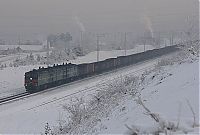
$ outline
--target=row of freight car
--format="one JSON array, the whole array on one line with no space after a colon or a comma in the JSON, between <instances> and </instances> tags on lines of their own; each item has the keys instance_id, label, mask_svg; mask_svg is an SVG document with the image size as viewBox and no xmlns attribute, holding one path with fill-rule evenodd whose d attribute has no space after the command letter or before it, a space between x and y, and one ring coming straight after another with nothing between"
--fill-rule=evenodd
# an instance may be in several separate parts
<instances>
[{"instance_id":1,"label":"row of freight car","mask_svg":"<svg viewBox=\"0 0 200 135\"><path fill-rule=\"evenodd\" d=\"M170 53L178 50L178 46L168 46L168 47L146 51L146 52L139 53L126 56L120 56L116 58L110 58L103 61L96 62L92 63L88 63L80 64L79 65L68 63L70 64L57 65L51 66L53 67L35 69L31 71L25 73L25 87L28 92L31 93L37 92L46 89L57 86L67 83L96 74L100 74L100 73L108 71L125 66L126 66L137 63L143 61L151 59Z\"/></svg>"}]
</instances>

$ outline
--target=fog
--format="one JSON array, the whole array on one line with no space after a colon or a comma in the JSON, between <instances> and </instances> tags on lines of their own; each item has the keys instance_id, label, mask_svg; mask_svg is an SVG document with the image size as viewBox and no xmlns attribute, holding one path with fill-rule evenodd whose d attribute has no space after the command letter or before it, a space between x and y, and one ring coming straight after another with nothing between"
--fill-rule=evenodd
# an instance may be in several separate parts
<instances>
[{"instance_id":1,"label":"fog","mask_svg":"<svg viewBox=\"0 0 200 135\"><path fill-rule=\"evenodd\" d=\"M171 31L182 30L186 27L188 18L189 18L198 25L198 20L199 8L198 0L0 0L0 37L8 37L10 38L17 37L17 35L26 36L31 36L46 35L50 33L69 32L75 33L80 31L97 32L117 32L126 31L133 32L137 33L142 32L148 27L152 27L152 31Z\"/></svg>"}]
</instances>

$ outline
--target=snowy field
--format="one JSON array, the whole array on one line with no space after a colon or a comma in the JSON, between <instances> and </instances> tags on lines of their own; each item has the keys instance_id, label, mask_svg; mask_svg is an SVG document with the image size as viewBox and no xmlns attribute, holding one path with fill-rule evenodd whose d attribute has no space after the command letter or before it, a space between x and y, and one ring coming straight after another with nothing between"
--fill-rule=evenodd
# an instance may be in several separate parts
<instances>
[{"instance_id":1,"label":"snowy field","mask_svg":"<svg viewBox=\"0 0 200 135\"><path fill-rule=\"evenodd\" d=\"M154 61L148 62L144 64L132 66L116 72L109 74L100 76L95 78L87 79L86 81L82 81L78 83L74 83L71 85L67 85L64 87L59 88L53 91L52 91L38 95L25 99L14 102L9 104L1 105L0 108L0 131L3 133L38 133L43 132L43 129L46 122L53 124L51 125L56 124L56 123L59 118L59 114L62 115L66 112L63 112L62 105L66 103L66 102L70 102L71 96L69 95L83 90L85 91L75 94L73 95L78 96L83 96L84 94L88 94L90 98L92 95L96 90L98 85L102 84L111 79L115 77L118 77L125 74L129 74L133 72L136 73L141 70L142 72L146 67L153 66L156 62L157 60ZM10 130L9 127L13 127Z\"/></svg>"},{"instance_id":2,"label":"snowy field","mask_svg":"<svg viewBox=\"0 0 200 135\"><path fill-rule=\"evenodd\" d=\"M88 108L85 113L79 106L80 123L77 126L72 120L72 125L62 125L70 128L74 124L74 128L68 129L69 132L73 134L80 134L84 133L91 134L129 134L136 132L141 134L148 133L154 133L161 130L161 126L166 127L174 128L176 131L171 131L164 128L167 132L172 132L169 134L181 134L185 133L192 134L198 134L199 128L199 61L192 59L182 63L178 62L172 65L168 64L164 66L158 66L157 62L164 59L171 58L176 61L177 54L173 52L173 54L127 67L108 73L94 77L89 78L54 88L51 88L49 92L37 94L29 97L5 104L0 105L0 133L17 134L36 134L44 133L46 123L48 122L52 130L56 131L60 123L70 120L73 115L63 109L63 105L69 107L73 105L77 105L77 101L86 104L94 100L99 107L95 110ZM11 67L0 70L0 96L2 97L25 91L23 87L23 81L25 72L38 67L39 65L34 66ZM113 57L116 55L123 55L124 51L119 51L109 53L104 51L100 52L102 56ZM82 57L82 61L89 62L96 59L94 52ZM105 91L114 92L110 99L101 101L101 96L110 94ZM133 92L137 89L137 91L134 96L130 94L126 95L129 89ZM123 77L129 85L121 85ZM152 113L160 122L156 122L151 116ZM136 52L130 49L127 53L134 53ZM195 128L192 127L194 122L193 123L195 115ZM75 62L79 63L81 58L78 58ZM97 98L98 93L100 93L100 99ZM134 80L133 75L136 80L131 83L131 80ZM136 85L139 79L140 82L138 86ZM93 118L91 114L95 114ZM89 117L86 120L85 116ZM116 92L119 90L118 95Z\"/></svg>"},{"instance_id":3,"label":"snowy field","mask_svg":"<svg viewBox=\"0 0 200 135\"><path fill-rule=\"evenodd\" d=\"M42 66L46 67L46 65L31 65L29 66L10 67L5 68L2 70L0 70L0 97L3 97L11 95L18 93L24 92L25 91L24 86L24 76L25 72L29 71L40 66ZM76 58L78 59L67 61L69 62L77 64L84 63L95 62L96 60L96 51L90 53L85 56L81 57ZM115 58L115 57L124 55L124 50L115 50L113 51L100 51L100 60L104 60L108 58ZM3 63L9 65L10 62L14 60L18 57L25 57L28 55L26 54L17 54L15 55L11 55L4 57L0 58L0 63ZM127 50L127 55L130 54L138 53L143 51L143 46L137 46L136 48L131 50ZM46 52L35 52L34 55L39 54L42 56L46 55ZM154 48L150 45L146 45L146 49L149 50Z\"/></svg>"},{"instance_id":4,"label":"snowy field","mask_svg":"<svg viewBox=\"0 0 200 135\"><path fill-rule=\"evenodd\" d=\"M99 54L99 60L102 61L108 58L116 58L118 56L124 56L125 54L125 50L115 50L113 51L100 51ZM83 63L96 62L97 60L97 51L93 51L95 52L92 52L88 54L87 55L82 57L78 57L77 59L73 60L70 61L70 62L78 64ZM144 51L144 48L143 45L139 45L137 46L133 49L127 50L126 54L129 55L142 52ZM151 50L155 48L151 45L146 45L146 49L145 50L150 50Z\"/></svg>"},{"instance_id":5,"label":"snowy field","mask_svg":"<svg viewBox=\"0 0 200 135\"><path fill-rule=\"evenodd\" d=\"M7 63L14 60L19 57L24 57L28 54L24 53L20 53L22 54L14 54L8 55L4 55L0 57L0 63Z\"/></svg>"},{"instance_id":6,"label":"snowy field","mask_svg":"<svg viewBox=\"0 0 200 135\"><path fill-rule=\"evenodd\" d=\"M27 50L38 51L43 49L43 46L41 45L0 45L0 50L14 49L15 48L19 47L23 50Z\"/></svg>"},{"instance_id":7,"label":"snowy field","mask_svg":"<svg viewBox=\"0 0 200 135\"><path fill-rule=\"evenodd\" d=\"M44 133L44 126L47 121L52 128L58 124L58 121L67 115L68 116L67 112L63 110L62 106L70 103L72 97L78 97L91 98L93 94L99 89L97 88L112 79L120 76L134 74L134 75L141 74L145 70L156 63L156 60L138 65L128 67L113 73L79 82L59 88L54 91L52 91L7 104L0 106L0 129L1 133L13 133L17 134ZM141 92L141 98L145 105L154 113L158 114L163 120L177 122L177 118L180 111L180 128L192 134L198 134L198 128L191 128L193 117L191 112L186 102L186 98L190 102L196 114L199 114L199 88L199 71L199 64L197 60L193 63L186 63L179 65L167 66L161 71L159 73L151 83L148 83ZM142 132L152 131L157 130L158 124L147 115L145 110L130 97L123 100L103 119L88 133L124 134L130 132L126 126L131 127L135 127ZM152 74L151 74L145 78L152 78ZM198 123L199 119L197 116L196 120ZM177 131L176 134L183 134ZM78 92L83 90L83 92Z\"/></svg>"},{"instance_id":8,"label":"snowy field","mask_svg":"<svg viewBox=\"0 0 200 135\"><path fill-rule=\"evenodd\" d=\"M33 66L22 66L20 67L9 67L5 68L2 70L0 70L0 97L5 97L11 95L18 94L24 92L25 92L24 83L24 76L25 72L32 70L35 67ZM35 66L36 69L39 66Z\"/></svg>"},{"instance_id":9,"label":"snowy field","mask_svg":"<svg viewBox=\"0 0 200 135\"><path fill-rule=\"evenodd\" d=\"M146 88L141 92L141 98L145 105L147 107L154 113L158 115L161 119L167 123L171 122L178 123L180 116L180 121L179 125L180 129L174 133L167 133L170 134L183 134L187 133L196 135L199 134L199 126L192 128L193 122L193 116L192 112L189 107L187 101L189 101L193 109L196 116L196 122L199 123L199 71L199 64L197 60L196 62L192 64L188 63L180 65L176 65L171 67L166 67L163 74L167 73L172 75L161 81L159 80L152 83ZM158 125L147 113L145 109L132 99L131 98L124 101L116 108L114 110L108 117L101 121L99 125L94 128L98 129L96 133L116 134L133 133L128 127L133 129L133 130L137 131L137 129L142 133L152 133L160 128Z\"/></svg>"},{"instance_id":10,"label":"snowy field","mask_svg":"<svg viewBox=\"0 0 200 135\"><path fill-rule=\"evenodd\" d=\"M33 55L35 55L35 56L39 54L41 56L46 56L46 52L39 52L45 47L41 45L0 45L0 50L17 49L15 48L19 47L23 50L27 51L31 51L29 52L33 51ZM16 53L16 54L0 55L0 64L6 64L7 66L12 62L18 58L24 58L28 55L30 55L30 53Z\"/></svg>"}]
</instances>

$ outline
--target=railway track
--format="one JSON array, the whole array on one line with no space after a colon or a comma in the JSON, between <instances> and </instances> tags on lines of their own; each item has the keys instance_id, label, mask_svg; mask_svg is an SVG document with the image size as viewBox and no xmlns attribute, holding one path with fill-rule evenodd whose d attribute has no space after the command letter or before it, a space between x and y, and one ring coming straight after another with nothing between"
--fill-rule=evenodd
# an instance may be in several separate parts
<instances>
[{"instance_id":1,"label":"railway track","mask_svg":"<svg viewBox=\"0 0 200 135\"><path fill-rule=\"evenodd\" d=\"M110 71L100 74L92 76L82 79L72 82L65 84L55 87L47 89L46 90L34 93L31 94L27 92L25 92L18 94L3 98L0 98L0 105L1 105L12 102L28 97L37 95L51 91L55 90L56 89L64 87L75 84L75 83L79 83L96 77L100 77L105 75L110 74L114 72L117 72L123 69L131 67L133 65L129 65L131 66L121 67L121 68ZM66 97L74 95L79 93L82 92L92 91L91 88L86 89L88 90L85 89L74 93L63 97L55 100L55 101L58 100L62 99ZM147 68L143 68L133 72L132 73L140 71L146 69L150 69L150 67L145 67ZM140 63L136 64L134 65L139 65ZM51 100L50 103L52 102ZM146 62L148 62L147 60Z\"/></svg>"},{"instance_id":2,"label":"railway track","mask_svg":"<svg viewBox=\"0 0 200 135\"><path fill-rule=\"evenodd\" d=\"M82 79L76 81L61 85L56 87L50 88L46 90L31 94L30 94L27 92L25 92L15 95L3 98L0 99L0 105L5 104L9 102L11 102L22 99L28 97L37 95L51 91L52 91L59 88L65 87L69 85L73 85L74 83L78 83L84 81L97 77L103 76L111 73L120 71L120 70L128 68L134 65L136 66L141 64L142 63L148 63L150 61L152 62L152 60L146 60L147 61L140 62L136 64L131 65L123 67L110 71L100 74L92 76ZM60 100L69 96L71 96L79 93L85 91L85 92L95 90L90 88L88 89L86 91L86 89L79 91L63 97L57 99L52 101L50 101L41 105L38 106L42 106L46 104ZM127 73L129 74L132 73L130 74L136 73L142 71L151 69L154 66L149 66L132 72ZM156 61L163 57L160 57L153 60L154 61ZM163 56L168 56L166 55L165 55ZM126 73L125 75L127 75Z\"/></svg>"},{"instance_id":3,"label":"railway track","mask_svg":"<svg viewBox=\"0 0 200 135\"><path fill-rule=\"evenodd\" d=\"M24 97L30 94L27 92L23 92L25 93L22 93L14 95L8 97L2 98L0 100L0 104L1 104L12 101L23 98Z\"/></svg>"},{"instance_id":4,"label":"railway track","mask_svg":"<svg viewBox=\"0 0 200 135\"><path fill-rule=\"evenodd\" d=\"M96 91L97 89L96 85L94 86L88 87L72 93L70 94L68 94L64 96L51 100L47 101L48 102L43 102L43 103L30 108L27 110L31 110L36 108L41 107L48 104L59 101L65 99L65 100L70 98L71 96L82 93L83 92L87 92ZM127 73L126 73L122 76L136 75L143 72L144 71L150 70L154 68L154 65L153 65L151 66L150 66L139 69L138 70ZM115 80L117 78L113 78L102 82L101 83L100 85L102 86L108 84L110 82ZM121 76L118 76L119 79Z\"/></svg>"},{"instance_id":5,"label":"railway track","mask_svg":"<svg viewBox=\"0 0 200 135\"><path fill-rule=\"evenodd\" d=\"M97 75L93 76L83 79L77 81L62 85L63 86L57 86L59 87L63 87L68 85L72 85L72 84L88 80L88 79L92 79L93 78L98 77L109 74L110 73L111 75L111 73L120 71L120 70L129 68L133 66L133 65L137 66L141 64L142 63L156 62L157 61L163 58L164 57L166 57L170 55L168 54L166 55L165 55L161 57L157 58L153 60L148 60L131 65L123 67L110 71ZM59 101L65 99L65 100L69 98L74 95L84 92L88 92L97 90L96 85L94 86L88 87L72 93L52 100L46 101L48 102L43 102L43 103L30 108L27 110L30 110L47 105L48 104ZM137 75L145 71L147 71L151 70L155 68L155 64L153 64L150 66L144 67L140 69L134 71L128 72L122 75L123 76L136 75ZM100 85L103 85L108 83L108 81L112 81L116 79L116 77L114 77L114 78L102 81ZM117 78L119 78L122 77L117 75ZM169 53L172 54L173 54L173 53ZM173 52L175 53L177 52ZM52 87L51 89L53 89Z\"/></svg>"}]
</instances>

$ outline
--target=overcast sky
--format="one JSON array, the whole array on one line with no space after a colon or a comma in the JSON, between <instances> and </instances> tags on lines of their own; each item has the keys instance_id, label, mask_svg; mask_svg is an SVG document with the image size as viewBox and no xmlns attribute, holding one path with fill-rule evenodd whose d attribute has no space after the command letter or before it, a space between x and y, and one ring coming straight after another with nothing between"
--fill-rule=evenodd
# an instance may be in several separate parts
<instances>
[{"instance_id":1,"label":"overcast sky","mask_svg":"<svg viewBox=\"0 0 200 135\"><path fill-rule=\"evenodd\" d=\"M155 31L163 31L168 30L183 29L186 21L187 16L198 18L199 7L198 0L0 0L0 35L15 35L19 34L23 35L32 34L43 34L64 32L68 31L73 32L77 32L81 30L98 32L129 31L133 31L138 32L145 28L150 23Z\"/></svg>"}]
</instances>

